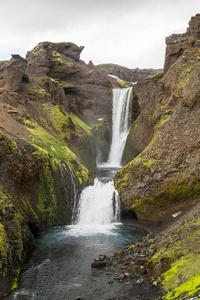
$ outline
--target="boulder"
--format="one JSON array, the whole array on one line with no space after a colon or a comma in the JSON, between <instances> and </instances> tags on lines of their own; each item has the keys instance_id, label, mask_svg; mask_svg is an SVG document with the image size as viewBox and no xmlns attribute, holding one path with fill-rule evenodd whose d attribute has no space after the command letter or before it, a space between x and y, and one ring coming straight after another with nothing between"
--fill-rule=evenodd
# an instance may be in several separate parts
<instances>
[{"instance_id":1,"label":"boulder","mask_svg":"<svg viewBox=\"0 0 200 300\"><path fill-rule=\"evenodd\" d=\"M2 77L3 75L3 86L5 90L9 91L16 92L20 90L22 86L23 80L25 74L27 63L27 61L23 58L17 55L18 56L14 55L10 60L4 67Z\"/></svg>"}]
</instances>

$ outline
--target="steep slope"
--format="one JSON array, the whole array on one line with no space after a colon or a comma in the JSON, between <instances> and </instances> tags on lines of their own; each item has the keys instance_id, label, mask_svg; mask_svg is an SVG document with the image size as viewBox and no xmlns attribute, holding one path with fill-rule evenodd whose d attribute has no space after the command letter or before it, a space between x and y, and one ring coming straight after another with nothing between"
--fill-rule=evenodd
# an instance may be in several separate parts
<instances>
[{"instance_id":1,"label":"steep slope","mask_svg":"<svg viewBox=\"0 0 200 300\"><path fill-rule=\"evenodd\" d=\"M164 221L168 219L173 212L177 210L177 207L186 207L192 205L191 199L199 198L200 154L200 116L199 112L200 106L200 98L199 79L200 67L199 28L200 16L198 15L189 22L190 26L180 42L180 34L178 37L177 44L174 46L170 56L168 47L166 52L167 54L168 67L163 74L159 74L151 78L145 79L133 87L141 109L141 113L133 126L129 139L136 145L140 137L146 129L144 124L149 132L149 142L144 143L144 149L137 157L118 172L115 178L115 182L121 196L125 211L128 210L135 212L138 218L143 221ZM182 49L175 63L172 59L170 64L170 57L174 57L174 48ZM174 44L174 36L171 36L172 42ZM170 37L166 40L169 44ZM129 141L127 147L130 147ZM185 46L182 45L183 41Z\"/></svg>"},{"instance_id":2,"label":"steep slope","mask_svg":"<svg viewBox=\"0 0 200 300\"><path fill-rule=\"evenodd\" d=\"M132 219L138 219L151 228L150 223L156 225L159 231L159 225L164 224L160 228L166 228L154 238L143 256L143 270L148 273L150 277L157 278L162 284L164 295L162 299L199 299L199 293L199 227L200 174L200 77L200 13L190 19L188 31L182 35L172 35L166 39L167 46L164 73L141 81L134 87L135 95L141 108L141 113L134 124L127 145L127 149L135 148L131 152L136 157L116 174L115 183L122 200L123 216ZM147 131L149 136L142 134ZM140 139L146 136L147 140Z\"/></svg>"},{"instance_id":3,"label":"steep slope","mask_svg":"<svg viewBox=\"0 0 200 300\"><path fill-rule=\"evenodd\" d=\"M83 48L70 43L56 43L44 42L35 47L32 51L28 52L25 60L18 55L12 55L12 59L0 63L0 201L0 297L15 287L15 283L22 263L27 253L34 248L34 235L40 234L42 229L48 226L71 223L74 196L74 184L78 193L87 185L91 183L93 177L92 173L96 167L96 145L101 137L101 131L109 130L111 110L111 88L119 86L116 80L110 78L99 71L90 67L80 60L80 53ZM102 118L106 121L99 122L98 118ZM102 130L104 122L108 125Z\"/></svg>"}]
</instances>

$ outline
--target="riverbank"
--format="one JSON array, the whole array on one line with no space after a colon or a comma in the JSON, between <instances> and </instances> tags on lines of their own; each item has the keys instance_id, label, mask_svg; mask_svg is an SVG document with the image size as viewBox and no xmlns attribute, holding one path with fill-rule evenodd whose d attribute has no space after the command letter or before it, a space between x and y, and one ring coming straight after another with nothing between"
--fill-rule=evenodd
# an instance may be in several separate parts
<instances>
[{"instance_id":1,"label":"riverbank","mask_svg":"<svg viewBox=\"0 0 200 300\"><path fill-rule=\"evenodd\" d=\"M173 219L167 224L157 224L151 225L142 223L140 229L149 231L142 241L132 245L110 257L106 257L101 261L96 263L96 267L104 266L105 275L108 271L113 275L110 284L114 281L119 282L119 288L113 292L113 299L124 300L147 299L151 300L156 299L190 299L198 294L199 289L198 285L199 267L199 255L200 247L199 238L200 204L196 198L196 204L185 213L181 212L174 214ZM134 223L138 227L141 225L135 221ZM118 267L118 274L115 276L116 270ZM104 300L108 300L105 296Z\"/></svg>"},{"instance_id":2,"label":"riverbank","mask_svg":"<svg viewBox=\"0 0 200 300\"><path fill-rule=\"evenodd\" d=\"M113 293L113 298L106 298L106 296L102 299L107 300L115 299L124 300L148 299L150 300L157 299L161 299L162 291L159 280L148 277L147 264L148 260L154 255L154 251L151 247L154 242L156 235L152 232L145 236L141 242L131 245L124 250L120 251L116 253L111 257L105 257L101 255L92 263L92 267L99 268L104 268L105 275L111 275L107 283L111 285L116 281L118 282L118 286Z\"/></svg>"}]
</instances>

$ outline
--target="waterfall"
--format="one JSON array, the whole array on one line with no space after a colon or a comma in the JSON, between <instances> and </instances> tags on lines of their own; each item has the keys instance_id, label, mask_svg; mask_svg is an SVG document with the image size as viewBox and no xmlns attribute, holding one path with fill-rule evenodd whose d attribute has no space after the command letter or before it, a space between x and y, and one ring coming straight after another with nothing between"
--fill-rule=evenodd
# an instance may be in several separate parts
<instances>
[{"instance_id":1,"label":"waterfall","mask_svg":"<svg viewBox=\"0 0 200 300\"><path fill-rule=\"evenodd\" d=\"M112 122L112 141L108 161L98 166L102 171L101 174L101 178L95 178L93 185L89 186L83 190L80 196L78 205L75 204L74 209L74 216L72 220L76 220L75 230L81 232L81 234L90 233L105 232L105 228L120 221L120 200L118 192L115 188L113 180L112 181L113 169L115 171L121 167L121 163L123 152L128 134L130 129L131 117L131 96L132 88L126 88L124 89L113 89L113 99Z\"/></svg>"},{"instance_id":2,"label":"waterfall","mask_svg":"<svg viewBox=\"0 0 200 300\"><path fill-rule=\"evenodd\" d=\"M97 178L95 178L93 187L92 185L84 189L80 197L80 202L78 216L78 224L81 225L107 225L119 221L120 207L119 203L119 198L117 190L115 189L113 181L110 181L106 183L102 182Z\"/></svg>"},{"instance_id":3,"label":"waterfall","mask_svg":"<svg viewBox=\"0 0 200 300\"><path fill-rule=\"evenodd\" d=\"M78 189L77 191L78 182L76 177L70 165L65 161L64 160L61 164L60 161L58 164L61 176L61 180L62 186L64 190L65 197L67 202L71 208L73 204L72 215L72 223L76 222L75 221L78 201ZM68 178L70 175L70 183L68 182ZM66 166L66 170L65 168L62 164L62 163ZM68 174L66 171L67 168ZM70 195L70 199L69 201L69 197Z\"/></svg>"},{"instance_id":4,"label":"waterfall","mask_svg":"<svg viewBox=\"0 0 200 300\"><path fill-rule=\"evenodd\" d=\"M128 88L118 89L113 89L113 98L112 121L112 141L108 158L108 162L100 164L98 167L103 168L105 167L120 168L122 167L121 163L123 152L125 145L131 126L131 101L132 87Z\"/></svg>"},{"instance_id":5,"label":"waterfall","mask_svg":"<svg viewBox=\"0 0 200 300\"><path fill-rule=\"evenodd\" d=\"M76 214L78 201L77 192L77 179L70 165L65 161L64 164L65 162L65 164L68 168L70 175L72 185L73 189L73 202L72 219L72 224L74 224L76 219Z\"/></svg>"}]
</instances>

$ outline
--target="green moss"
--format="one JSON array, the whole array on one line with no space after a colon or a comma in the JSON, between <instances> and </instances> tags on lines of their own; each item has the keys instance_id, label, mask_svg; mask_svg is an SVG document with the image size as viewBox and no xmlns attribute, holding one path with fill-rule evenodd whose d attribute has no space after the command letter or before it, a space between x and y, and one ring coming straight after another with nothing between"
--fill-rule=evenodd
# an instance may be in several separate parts
<instances>
[{"instance_id":1,"label":"green moss","mask_svg":"<svg viewBox=\"0 0 200 300\"><path fill-rule=\"evenodd\" d=\"M197 65L193 58L195 57L193 55L191 59L187 52L186 54L187 56L188 57L184 56L184 58L183 56L184 62L182 65L182 69L179 74L179 77L177 81L177 85L176 86L177 90L182 91L187 83L190 79Z\"/></svg>"},{"instance_id":2,"label":"green moss","mask_svg":"<svg viewBox=\"0 0 200 300\"><path fill-rule=\"evenodd\" d=\"M65 108L62 106L58 106L60 105L53 106L49 103L45 103L44 105L43 103L43 107L48 116L57 130L62 132L63 130L63 126L67 126L69 132L71 128L70 127L69 119L70 117L74 125L76 132L79 134L83 133L83 131L79 129L81 128L85 131L90 134L91 130L91 127L90 127L77 117L77 116L70 112L66 112Z\"/></svg>"},{"instance_id":3,"label":"green moss","mask_svg":"<svg viewBox=\"0 0 200 300\"><path fill-rule=\"evenodd\" d=\"M63 88L73 88L74 86L74 84L70 82L65 81L61 81L61 84Z\"/></svg>"},{"instance_id":4,"label":"green moss","mask_svg":"<svg viewBox=\"0 0 200 300\"><path fill-rule=\"evenodd\" d=\"M200 264L200 260L198 255L190 255L185 257L177 262L173 263L171 268L166 272L163 274L162 279L162 283L164 290L168 293L170 293L164 298L167 299L171 299L171 295L178 297L182 294L189 292L191 293L192 296L193 292L196 292L196 286L195 284L193 290L190 284L194 284L196 280L196 276L200 279L199 275ZM190 289L188 291L188 285L190 285Z\"/></svg>"},{"instance_id":5,"label":"green moss","mask_svg":"<svg viewBox=\"0 0 200 300\"><path fill-rule=\"evenodd\" d=\"M196 293L200 291L199 285L200 281L200 271L198 271L195 275L182 284L180 285L172 291L167 294L167 295L163 297L164 299L169 300L180 299L178 300L186 299L186 298L194 296Z\"/></svg>"},{"instance_id":6,"label":"green moss","mask_svg":"<svg viewBox=\"0 0 200 300\"><path fill-rule=\"evenodd\" d=\"M127 82L120 79L116 79L118 83L119 83L121 87L126 88L128 88L130 86Z\"/></svg>"},{"instance_id":7,"label":"green moss","mask_svg":"<svg viewBox=\"0 0 200 300\"><path fill-rule=\"evenodd\" d=\"M170 114L165 115L162 119L161 117L161 119L157 125L157 129L159 130L169 119L170 118Z\"/></svg>"},{"instance_id":8,"label":"green moss","mask_svg":"<svg viewBox=\"0 0 200 300\"><path fill-rule=\"evenodd\" d=\"M32 95L36 96L40 98L51 98L51 95L43 88L39 86L35 86L28 84L25 85L25 90L26 90L28 95Z\"/></svg>"},{"instance_id":9,"label":"green moss","mask_svg":"<svg viewBox=\"0 0 200 300\"><path fill-rule=\"evenodd\" d=\"M12 273L7 276L12 285L11 290L15 288L17 280L19 274L20 266L24 259L26 254L23 245L24 218L22 217L21 213L17 212L13 204L14 203L12 197L5 191L3 187L0 187L0 217L1 215L0 222L0 276L2 276L7 272L6 270L12 266Z\"/></svg>"},{"instance_id":10,"label":"green moss","mask_svg":"<svg viewBox=\"0 0 200 300\"><path fill-rule=\"evenodd\" d=\"M56 51L52 51L52 57L53 55L52 61L58 62L62 63L62 58L60 54Z\"/></svg>"},{"instance_id":11,"label":"green moss","mask_svg":"<svg viewBox=\"0 0 200 300\"><path fill-rule=\"evenodd\" d=\"M52 167L52 160L51 163L51 167L46 163L45 167L42 170L40 174L39 195L38 200L38 204L37 206L39 215L42 215L42 218L47 222L48 220L48 224L55 225L56 225L57 221L56 212L57 207L56 194L55 185Z\"/></svg>"},{"instance_id":12,"label":"green moss","mask_svg":"<svg viewBox=\"0 0 200 300\"><path fill-rule=\"evenodd\" d=\"M149 168L151 168L154 164L155 162L159 162L157 160L153 159L147 159L149 160L145 160L143 163L143 165Z\"/></svg>"},{"instance_id":13,"label":"green moss","mask_svg":"<svg viewBox=\"0 0 200 300\"><path fill-rule=\"evenodd\" d=\"M62 86L62 84L60 80L58 79L56 79L48 77L49 81L50 80L54 83L58 85Z\"/></svg>"},{"instance_id":14,"label":"green moss","mask_svg":"<svg viewBox=\"0 0 200 300\"><path fill-rule=\"evenodd\" d=\"M1 255L0 266L0 270L2 267L2 260L7 260L7 237L4 225L0 223L0 251ZM0 193L0 198L1 196L1 191Z\"/></svg>"}]
</instances>

